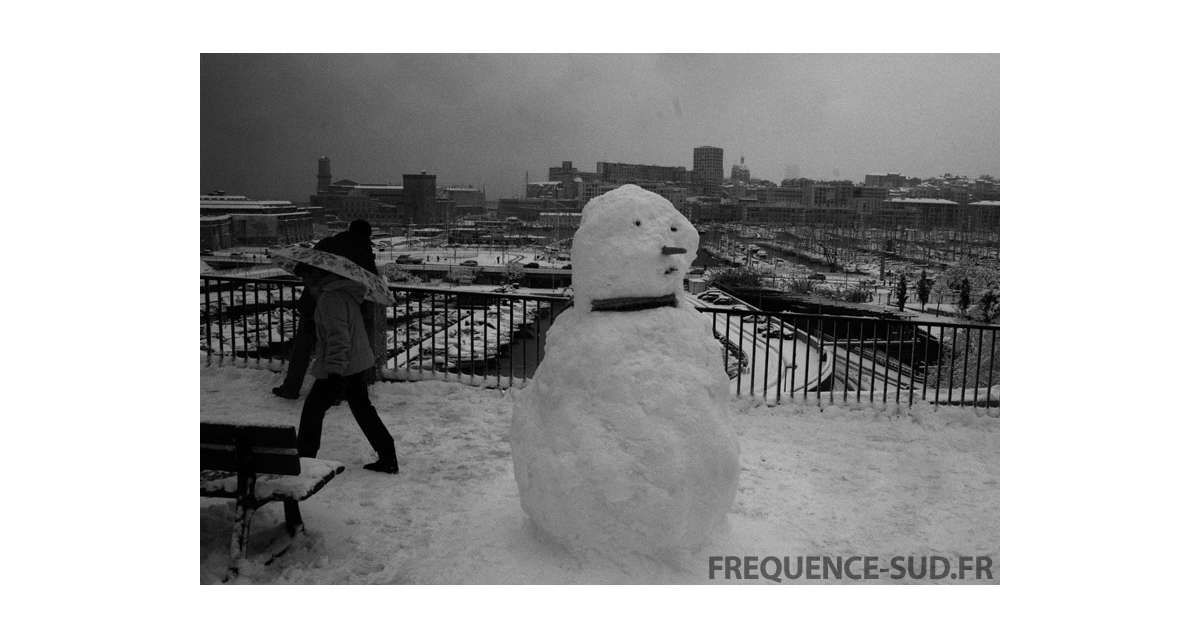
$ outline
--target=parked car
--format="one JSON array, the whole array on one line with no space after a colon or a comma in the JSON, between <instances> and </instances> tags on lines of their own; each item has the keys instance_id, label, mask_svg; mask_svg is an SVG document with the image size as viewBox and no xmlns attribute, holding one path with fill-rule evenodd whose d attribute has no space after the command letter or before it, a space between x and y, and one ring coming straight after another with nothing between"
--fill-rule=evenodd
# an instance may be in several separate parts
<instances>
[{"instance_id":1,"label":"parked car","mask_svg":"<svg viewBox=\"0 0 1200 638\"><path fill-rule=\"evenodd\" d=\"M524 264L525 269L526 268L540 268L540 264L537 262L530 262Z\"/></svg>"},{"instance_id":2,"label":"parked car","mask_svg":"<svg viewBox=\"0 0 1200 638\"><path fill-rule=\"evenodd\" d=\"M822 281L826 280L826 276L820 273L813 273L808 276L808 279Z\"/></svg>"},{"instance_id":3,"label":"parked car","mask_svg":"<svg viewBox=\"0 0 1200 638\"><path fill-rule=\"evenodd\" d=\"M459 265L466 266L477 266L479 265L477 261L475 260L465 260Z\"/></svg>"}]
</instances>

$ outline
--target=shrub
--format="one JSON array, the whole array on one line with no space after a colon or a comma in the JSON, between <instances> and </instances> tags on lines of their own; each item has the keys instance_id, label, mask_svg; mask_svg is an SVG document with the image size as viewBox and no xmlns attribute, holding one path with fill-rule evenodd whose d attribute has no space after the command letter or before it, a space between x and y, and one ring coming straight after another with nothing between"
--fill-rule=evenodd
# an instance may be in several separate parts
<instances>
[{"instance_id":1,"label":"shrub","mask_svg":"<svg viewBox=\"0 0 1200 638\"><path fill-rule=\"evenodd\" d=\"M806 279L799 279L795 280L792 280L788 286L788 290L793 293L810 294L814 291L816 283L815 281Z\"/></svg>"},{"instance_id":2,"label":"shrub","mask_svg":"<svg viewBox=\"0 0 1200 638\"><path fill-rule=\"evenodd\" d=\"M715 274L710 280L710 285L728 288L757 288L762 286L762 279L760 274L748 268L737 268L724 270Z\"/></svg>"}]
</instances>

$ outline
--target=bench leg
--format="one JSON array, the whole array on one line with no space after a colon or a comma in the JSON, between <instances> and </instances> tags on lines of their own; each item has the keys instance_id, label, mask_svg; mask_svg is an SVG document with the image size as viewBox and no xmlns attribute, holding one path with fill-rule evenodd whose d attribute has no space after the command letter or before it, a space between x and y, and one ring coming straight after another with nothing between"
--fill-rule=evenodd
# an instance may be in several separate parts
<instances>
[{"instance_id":1,"label":"bench leg","mask_svg":"<svg viewBox=\"0 0 1200 638\"><path fill-rule=\"evenodd\" d=\"M252 505L244 503L240 499L236 506L236 511L230 549L230 567L224 581L228 581L238 576L240 568L244 561L252 517L255 509Z\"/></svg>"},{"instance_id":2,"label":"bench leg","mask_svg":"<svg viewBox=\"0 0 1200 638\"><path fill-rule=\"evenodd\" d=\"M283 502L284 508L286 529L291 536L296 536L299 532L303 530L303 522L299 508L298 502L293 500L286 500Z\"/></svg>"}]
</instances>

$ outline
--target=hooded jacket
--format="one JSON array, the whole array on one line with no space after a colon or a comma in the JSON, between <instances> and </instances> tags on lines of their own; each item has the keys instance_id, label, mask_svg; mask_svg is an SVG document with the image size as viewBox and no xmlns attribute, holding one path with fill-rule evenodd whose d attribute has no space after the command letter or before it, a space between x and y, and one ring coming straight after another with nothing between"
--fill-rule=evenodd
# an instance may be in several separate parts
<instances>
[{"instance_id":1,"label":"hooded jacket","mask_svg":"<svg viewBox=\"0 0 1200 638\"><path fill-rule=\"evenodd\" d=\"M329 374L352 375L372 367L375 359L369 336L360 310L366 291L362 284L334 275L324 278L316 288L316 306L314 317L316 333L312 374L319 379L327 378Z\"/></svg>"}]
</instances>

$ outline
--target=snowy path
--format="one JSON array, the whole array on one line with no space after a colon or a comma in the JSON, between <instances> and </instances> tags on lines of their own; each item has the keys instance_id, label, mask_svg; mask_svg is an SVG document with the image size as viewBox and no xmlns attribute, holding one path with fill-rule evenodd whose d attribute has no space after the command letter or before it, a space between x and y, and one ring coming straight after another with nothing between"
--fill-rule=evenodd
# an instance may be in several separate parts
<instances>
[{"instance_id":1,"label":"snowy path","mask_svg":"<svg viewBox=\"0 0 1200 638\"><path fill-rule=\"evenodd\" d=\"M374 457L345 406L333 407L326 420L321 456L347 463L348 470L301 506L310 532L273 565L249 569L241 583L706 583L707 554L943 554L991 554L999 572L999 420L966 408L827 406L823 412L810 403L766 407L759 398L734 401L733 422L741 441L742 474L729 528L681 571L650 565L633 574L609 566L584 563L541 541L525 522L518 499L507 441L512 397L502 393L449 382L383 383L372 388L375 403L396 440L401 462L400 476L378 475L360 468ZM201 367L201 419L285 424L298 422L302 402L278 399L269 393L279 378L267 370ZM217 583L226 565L232 506L227 500L201 498L201 583ZM262 551L281 530L282 509L274 503L256 514L250 552Z\"/></svg>"}]
</instances>

